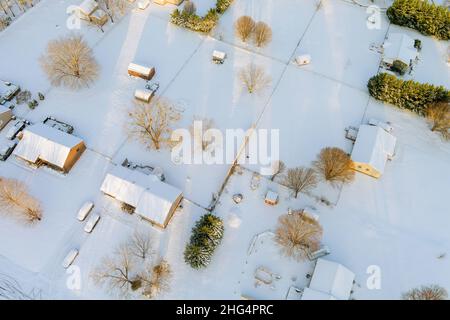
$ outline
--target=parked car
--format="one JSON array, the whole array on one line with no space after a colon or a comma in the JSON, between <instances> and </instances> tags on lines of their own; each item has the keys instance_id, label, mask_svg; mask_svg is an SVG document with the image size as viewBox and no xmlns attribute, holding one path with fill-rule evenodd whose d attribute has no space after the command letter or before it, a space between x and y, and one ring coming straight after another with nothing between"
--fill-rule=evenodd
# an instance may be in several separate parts
<instances>
[{"instance_id":1,"label":"parked car","mask_svg":"<svg viewBox=\"0 0 450 320\"><path fill-rule=\"evenodd\" d=\"M81 207L78 213L77 218L80 221L84 221L89 214L93 208L95 203L88 201Z\"/></svg>"},{"instance_id":2,"label":"parked car","mask_svg":"<svg viewBox=\"0 0 450 320\"><path fill-rule=\"evenodd\" d=\"M66 269L73 263L77 256L78 256L79 252L77 249L72 249L66 256L62 263L62 266Z\"/></svg>"},{"instance_id":3,"label":"parked car","mask_svg":"<svg viewBox=\"0 0 450 320\"><path fill-rule=\"evenodd\" d=\"M100 219L100 217L98 214L95 214L91 215L86 224L84 228L84 231L88 233L91 233Z\"/></svg>"},{"instance_id":4,"label":"parked car","mask_svg":"<svg viewBox=\"0 0 450 320\"><path fill-rule=\"evenodd\" d=\"M17 136L17 134L25 128L26 124L24 121L20 120L19 120L14 123L14 124L7 132L6 137L7 139L12 140Z\"/></svg>"},{"instance_id":5,"label":"parked car","mask_svg":"<svg viewBox=\"0 0 450 320\"><path fill-rule=\"evenodd\" d=\"M0 160L2 161L6 161L12 153L16 146L17 146L17 142L13 142L8 144L1 149L0 150Z\"/></svg>"}]
</instances>

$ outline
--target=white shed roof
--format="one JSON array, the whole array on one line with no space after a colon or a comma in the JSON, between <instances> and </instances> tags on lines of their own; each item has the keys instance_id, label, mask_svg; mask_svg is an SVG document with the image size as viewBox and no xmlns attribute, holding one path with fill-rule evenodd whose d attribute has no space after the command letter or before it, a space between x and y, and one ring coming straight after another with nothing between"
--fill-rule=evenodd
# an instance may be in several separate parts
<instances>
[{"instance_id":1,"label":"white shed roof","mask_svg":"<svg viewBox=\"0 0 450 320\"><path fill-rule=\"evenodd\" d=\"M181 196L182 192L176 188L160 181L156 176L144 174L138 171L119 166L117 166L107 175L101 187L101 191L115 198L120 201L128 204L134 207L136 213L160 225L164 225L174 203Z\"/></svg>"},{"instance_id":2,"label":"white shed roof","mask_svg":"<svg viewBox=\"0 0 450 320\"><path fill-rule=\"evenodd\" d=\"M23 136L20 142L14 151L15 155L33 163L40 159L56 166L63 168L70 152L73 148L84 142L81 139L41 123L26 128L23 132Z\"/></svg>"},{"instance_id":3,"label":"white shed roof","mask_svg":"<svg viewBox=\"0 0 450 320\"><path fill-rule=\"evenodd\" d=\"M418 53L416 48L414 48L414 40L408 36L404 34L396 33L391 33L383 45L384 50L383 55L383 60L387 63L392 64L395 60L399 60L409 65L410 61L415 59Z\"/></svg>"},{"instance_id":4,"label":"white shed roof","mask_svg":"<svg viewBox=\"0 0 450 320\"><path fill-rule=\"evenodd\" d=\"M353 281L355 277L354 273L340 264L323 259L318 259L309 288L313 290L335 298L341 300L348 300L353 286ZM312 296L318 296L318 294L316 293L311 292L306 294L307 298L309 293Z\"/></svg>"},{"instance_id":5,"label":"white shed roof","mask_svg":"<svg viewBox=\"0 0 450 320\"><path fill-rule=\"evenodd\" d=\"M78 7L83 13L87 15L91 15L98 7L98 5L96 1L94 0L84 0Z\"/></svg>"},{"instance_id":6,"label":"white shed roof","mask_svg":"<svg viewBox=\"0 0 450 320\"><path fill-rule=\"evenodd\" d=\"M361 125L359 129L356 141L352 153L351 158L354 162L367 163L381 174L383 174L387 159L393 156L395 151L396 139L395 137L378 126L366 125Z\"/></svg>"}]
</instances>

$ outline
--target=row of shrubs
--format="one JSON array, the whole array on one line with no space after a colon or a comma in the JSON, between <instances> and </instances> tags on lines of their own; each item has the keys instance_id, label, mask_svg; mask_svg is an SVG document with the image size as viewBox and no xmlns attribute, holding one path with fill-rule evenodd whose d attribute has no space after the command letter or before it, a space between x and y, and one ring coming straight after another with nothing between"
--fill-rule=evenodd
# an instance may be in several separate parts
<instances>
[{"instance_id":1,"label":"row of shrubs","mask_svg":"<svg viewBox=\"0 0 450 320\"><path fill-rule=\"evenodd\" d=\"M428 0L396 0L393 4L387 11L387 16L391 22L398 25L412 28L422 33L422 34L434 36L442 40L450 40L450 11L445 7L428 2Z\"/></svg>"},{"instance_id":2,"label":"row of shrubs","mask_svg":"<svg viewBox=\"0 0 450 320\"><path fill-rule=\"evenodd\" d=\"M185 4L185 9L181 11L177 9L174 10L171 16L171 21L172 23L181 27L187 28L197 32L207 33L211 31L217 24L219 19L219 15L224 13L226 11L233 1L234 0L217 0L215 8L210 9L205 16L202 17L196 14L195 6L192 3L191 5Z\"/></svg>"},{"instance_id":3,"label":"row of shrubs","mask_svg":"<svg viewBox=\"0 0 450 320\"><path fill-rule=\"evenodd\" d=\"M216 248L220 243L223 237L224 229L223 221L218 217L210 213L209 213L202 216L199 221L197 221L192 231L190 241L186 247L184 254L185 262L193 268L198 269L206 267L210 262L213 254Z\"/></svg>"},{"instance_id":4,"label":"row of shrubs","mask_svg":"<svg viewBox=\"0 0 450 320\"><path fill-rule=\"evenodd\" d=\"M371 78L368 83L368 88L371 96L378 100L395 105L395 106L415 112L425 117L427 108L431 105L435 103L449 100L450 96L450 92L443 86L436 86L429 84L424 84L410 80L406 81L399 79L393 75L385 73L381 73Z\"/></svg>"}]
</instances>

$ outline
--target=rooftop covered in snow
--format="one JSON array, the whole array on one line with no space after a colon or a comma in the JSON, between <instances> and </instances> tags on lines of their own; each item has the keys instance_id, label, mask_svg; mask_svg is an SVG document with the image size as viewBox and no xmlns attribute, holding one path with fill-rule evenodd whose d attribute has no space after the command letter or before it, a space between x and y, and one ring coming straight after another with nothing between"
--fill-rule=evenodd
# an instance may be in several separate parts
<instances>
[{"instance_id":1,"label":"rooftop covered in snow","mask_svg":"<svg viewBox=\"0 0 450 320\"><path fill-rule=\"evenodd\" d=\"M378 178L384 171L387 160L394 156L395 151L396 139L395 137L378 126L366 125L361 125L359 129L358 134L352 153L351 158L354 163L354 169L361 172Z\"/></svg>"},{"instance_id":2,"label":"rooftop covered in snow","mask_svg":"<svg viewBox=\"0 0 450 320\"><path fill-rule=\"evenodd\" d=\"M160 226L165 228L182 198L182 192L176 188L160 181L156 176L144 174L138 171L129 169L121 166L117 166L106 175L101 188L102 192L114 198L135 208L135 212L150 221Z\"/></svg>"},{"instance_id":3,"label":"rooftop covered in snow","mask_svg":"<svg viewBox=\"0 0 450 320\"><path fill-rule=\"evenodd\" d=\"M26 128L23 132L23 135L20 142L14 152L14 155L27 161L32 163L36 163L40 160L48 164L56 167L64 171L67 171L71 168L85 148L84 142L79 138L46 125L42 123L39 123Z\"/></svg>"},{"instance_id":4,"label":"rooftop covered in snow","mask_svg":"<svg viewBox=\"0 0 450 320\"><path fill-rule=\"evenodd\" d=\"M354 273L345 267L338 263L319 258L317 261L308 291L306 290L302 299L307 300L308 298L317 300L318 299L324 299L331 300L329 299L348 300L353 286L353 282L355 277Z\"/></svg>"}]
</instances>

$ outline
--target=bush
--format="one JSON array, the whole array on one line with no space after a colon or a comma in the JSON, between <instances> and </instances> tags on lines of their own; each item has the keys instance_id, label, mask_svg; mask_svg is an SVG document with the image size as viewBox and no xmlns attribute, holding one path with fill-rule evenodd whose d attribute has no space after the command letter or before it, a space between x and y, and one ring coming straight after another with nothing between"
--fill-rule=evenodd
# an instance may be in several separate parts
<instances>
[{"instance_id":1,"label":"bush","mask_svg":"<svg viewBox=\"0 0 450 320\"><path fill-rule=\"evenodd\" d=\"M216 9L217 13L222 14L226 11L233 1L234 0L217 0L216 5Z\"/></svg>"},{"instance_id":2,"label":"bush","mask_svg":"<svg viewBox=\"0 0 450 320\"><path fill-rule=\"evenodd\" d=\"M224 231L223 220L209 213L202 216L193 229L189 244L186 247L184 254L185 262L195 269L205 268L210 262L213 254L216 248L220 243L222 239Z\"/></svg>"},{"instance_id":3,"label":"bush","mask_svg":"<svg viewBox=\"0 0 450 320\"><path fill-rule=\"evenodd\" d=\"M171 22L174 24L197 32L208 33L215 27L219 19L219 15L224 13L234 0L217 0L215 8L210 9L206 15L202 17L196 14L195 5L186 3L184 8L182 12L177 9L174 10L171 16Z\"/></svg>"},{"instance_id":4,"label":"bush","mask_svg":"<svg viewBox=\"0 0 450 320\"><path fill-rule=\"evenodd\" d=\"M441 40L450 40L450 11L445 7L431 3L426 0L395 0L392 6L387 11L387 16L391 22L398 25L412 28L422 33L422 34L434 36Z\"/></svg>"},{"instance_id":5,"label":"bush","mask_svg":"<svg viewBox=\"0 0 450 320\"><path fill-rule=\"evenodd\" d=\"M409 66L405 63L399 60L395 60L392 65L391 70L403 76L404 75L405 75L409 68Z\"/></svg>"},{"instance_id":6,"label":"bush","mask_svg":"<svg viewBox=\"0 0 450 320\"><path fill-rule=\"evenodd\" d=\"M415 39L414 42L414 48L416 48L419 52L422 48L422 43L420 39Z\"/></svg>"},{"instance_id":7,"label":"bush","mask_svg":"<svg viewBox=\"0 0 450 320\"><path fill-rule=\"evenodd\" d=\"M425 116L427 107L434 103L442 101L448 101L450 96L449 91L442 86L436 86L429 84L423 84L410 80L406 81L399 79L392 75L384 73L382 73L371 78L368 83L368 88L371 96L378 100L395 105L400 108L409 110L417 113L420 115Z\"/></svg>"},{"instance_id":8,"label":"bush","mask_svg":"<svg viewBox=\"0 0 450 320\"><path fill-rule=\"evenodd\" d=\"M176 25L198 32L207 33L213 29L217 23L218 19L218 15L215 9L209 10L207 14L203 17L201 17L196 14L189 14L184 12L182 13L177 9L175 9L171 16L171 22Z\"/></svg>"}]
</instances>

